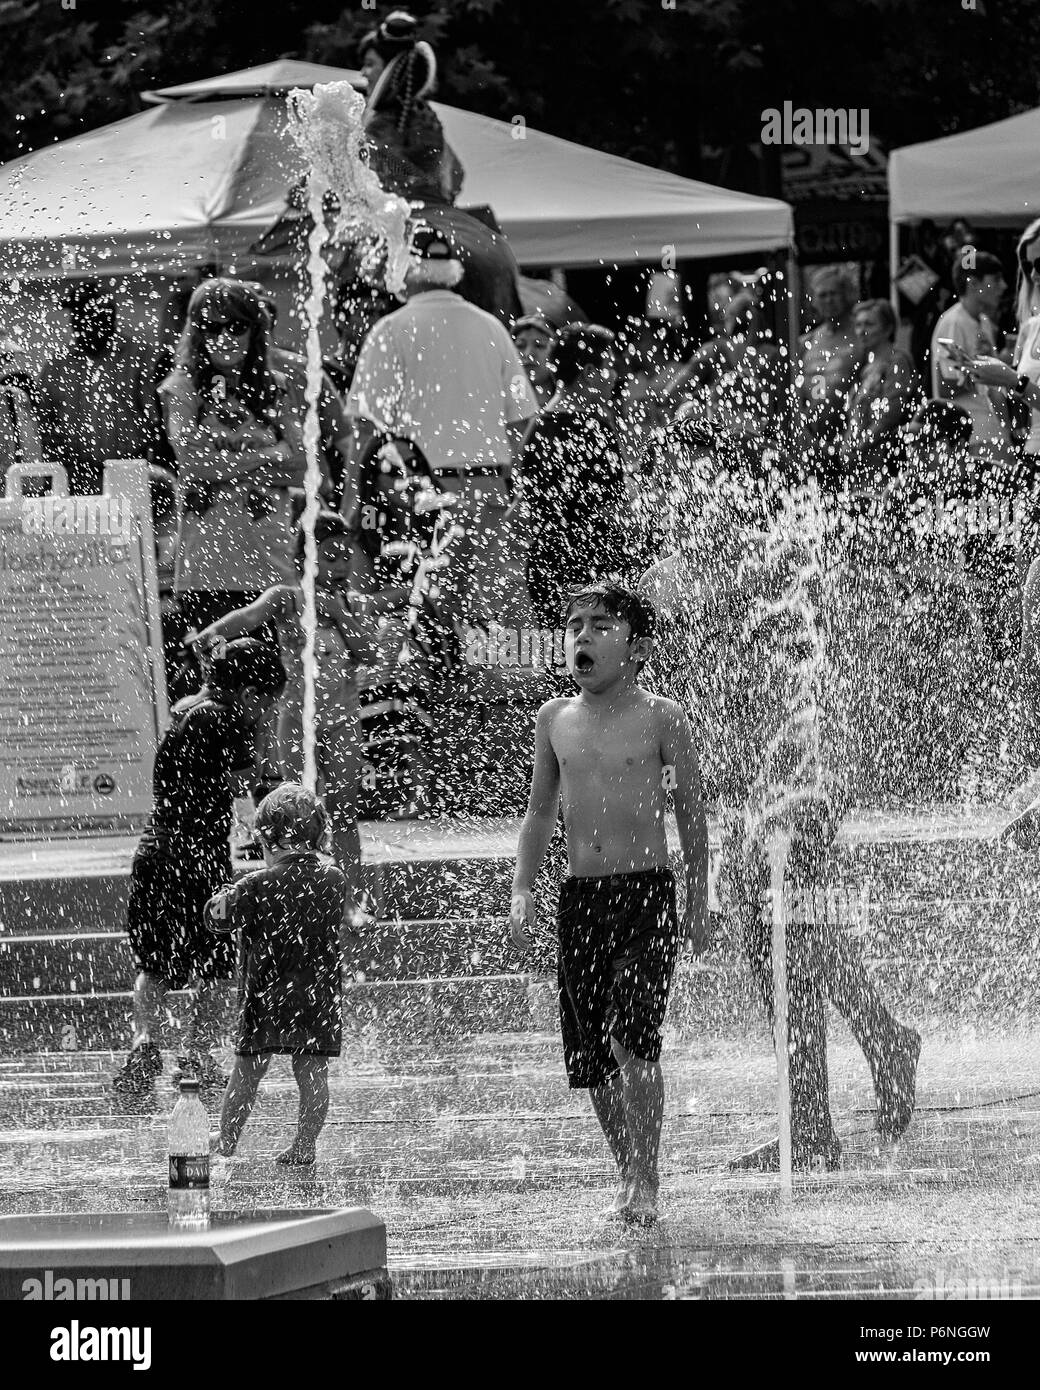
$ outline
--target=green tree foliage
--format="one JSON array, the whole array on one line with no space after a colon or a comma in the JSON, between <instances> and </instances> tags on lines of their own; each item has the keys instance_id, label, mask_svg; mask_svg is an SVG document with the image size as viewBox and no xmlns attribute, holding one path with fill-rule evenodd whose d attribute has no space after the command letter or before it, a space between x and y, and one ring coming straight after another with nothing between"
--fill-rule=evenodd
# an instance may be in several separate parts
<instances>
[{"instance_id":1,"label":"green tree foliage","mask_svg":"<svg viewBox=\"0 0 1040 1390\"><path fill-rule=\"evenodd\" d=\"M667 168L697 174L701 145L723 148L757 143L763 109L789 100L800 106L867 107L873 133L891 147L996 120L1040 102L1040 4L1035 0L821 0L673 0L606 0L417 0L413 8L441 59L441 98L509 121L518 115L535 128ZM338 66L359 66L358 40L391 5L374 12L354 3L287 0L258 10L240 0L133 0L129 3L49 0L0 0L0 48L5 52L5 82L0 93L0 157L6 158L139 110L139 91L291 56Z\"/></svg>"}]
</instances>

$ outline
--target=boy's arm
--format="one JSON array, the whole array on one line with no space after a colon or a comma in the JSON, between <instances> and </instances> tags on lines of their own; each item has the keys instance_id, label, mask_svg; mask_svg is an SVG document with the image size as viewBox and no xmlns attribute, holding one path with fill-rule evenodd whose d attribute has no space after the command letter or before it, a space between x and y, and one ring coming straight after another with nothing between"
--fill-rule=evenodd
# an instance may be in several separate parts
<instances>
[{"instance_id":1,"label":"boy's arm","mask_svg":"<svg viewBox=\"0 0 1040 1390\"><path fill-rule=\"evenodd\" d=\"M364 665L372 662L376 655L377 624L367 604L358 604L358 612L352 611L355 605L346 603L338 594L323 596L322 601L326 604L329 614L334 620L347 648L358 663Z\"/></svg>"},{"instance_id":2,"label":"boy's arm","mask_svg":"<svg viewBox=\"0 0 1040 1390\"><path fill-rule=\"evenodd\" d=\"M564 701L557 699L545 703L538 712L535 731L534 767L528 805L519 836L516 865L513 882L510 921L510 934L514 945L521 949L527 949L532 943L530 929L536 920L531 887L539 872L555 829L560 799L560 768L550 740L553 718Z\"/></svg>"},{"instance_id":3,"label":"boy's arm","mask_svg":"<svg viewBox=\"0 0 1040 1390\"><path fill-rule=\"evenodd\" d=\"M244 876L235 882L222 888L207 901L203 911L204 920L209 932L218 935L231 935L247 920L255 886L264 871L260 870Z\"/></svg>"},{"instance_id":4,"label":"boy's arm","mask_svg":"<svg viewBox=\"0 0 1040 1390\"><path fill-rule=\"evenodd\" d=\"M222 638L229 640L243 636L255 631L273 619L283 616L283 597L284 586L275 586L265 592L251 604L230 613L206 627L194 640L204 650L207 644L216 639Z\"/></svg>"},{"instance_id":5,"label":"boy's arm","mask_svg":"<svg viewBox=\"0 0 1040 1390\"><path fill-rule=\"evenodd\" d=\"M661 699L660 703L661 717L661 747L666 788L672 791L678 832L686 870L687 886L684 930L695 954L701 954L709 946L708 879L709 857L708 836L699 763L690 725L683 711L673 701Z\"/></svg>"}]
</instances>

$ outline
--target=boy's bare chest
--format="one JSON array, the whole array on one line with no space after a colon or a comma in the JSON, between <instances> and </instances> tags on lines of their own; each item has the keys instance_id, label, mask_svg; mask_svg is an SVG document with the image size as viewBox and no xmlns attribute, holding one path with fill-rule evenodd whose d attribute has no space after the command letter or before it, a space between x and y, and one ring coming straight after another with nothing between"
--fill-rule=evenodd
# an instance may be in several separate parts
<instances>
[{"instance_id":1,"label":"boy's bare chest","mask_svg":"<svg viewBox=\"0 0 1040 1390\"><path fill-rule=\"evenodd\" d=\"M650 720L644 716L610 721L573 720L554 731L553 744L564 782L588 779L621 783L643 779L649 771L658 774L661 766L660 743L653 730Z\"/></svg>"}]
</instances>

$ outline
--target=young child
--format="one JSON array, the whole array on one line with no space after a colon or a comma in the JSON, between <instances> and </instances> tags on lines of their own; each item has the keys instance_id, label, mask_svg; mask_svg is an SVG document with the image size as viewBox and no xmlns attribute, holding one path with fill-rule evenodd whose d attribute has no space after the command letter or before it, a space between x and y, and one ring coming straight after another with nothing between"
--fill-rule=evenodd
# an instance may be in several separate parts
<instances>
[{"instance_id":1,"label":"young child","mask_svg":"<svg viewBox=\"0 0 1040 1390\"><path fill-rule=\"evenodd\" d=\"M218 1155L233 1156L273 1053L290 1055L300 1097L297 1134L291 1146L275 1160L281 1164L308 1166L315 1162L315 1147L328 1111L328 1059L341 1053L341 1029L339 925L348 902L346 876L320 854L329 824L323 806L300 785L285 783L270 793L257 809L256 828L262 843L266 867L248 874L219 892L205 905L209 928L224 941L241 928L245 964L235 1063L222 1111Z\"/></svg>"},{"instance_id":2,"label":"young child","mask_svg":"<svg viewBox=\"0 0 1040 1390\"><path fill-rule=\"evenodd\" d=\"M233 979L237 969L231 943L217 941L205 930L201 911L212 893L231 876L229 840L233 803L240 778L251 776L255 760L255 732L284 686L285 676L275 650L256 641L241 639L214 654L207 684L197 694L175 704L170 727L159 744L154 767L154 809L132 864L127 930L139 969L134 991L135 1036L129 1058L114 1080L115 1089L127 1094L146 1092L163 1066L160 1050L152 1039L166 992L200 981L188 1022L187 1052L179 1064L195 1073L205 1085L227 1083L211 1055L215 982Z\"/></svg>"},{"instance_id":3,"label":"young child","mask_svg":"<svg viewBox=\"0 0 1040 1390\"><path fill-rule=\"evenodd\" d=\"M408 592L403 586L366 598L346 591L354 542L349 524L336 513L324 511L316 519L317 564L316 583L317 620L316 747L319 780L332 824L333 851L349 882L352 906L358 902L360 890L360 843L357 822L357 798L361 764L357 670L375 657L376 616L390 607L407 605ZM215 641L257 630L272 623L289 680L278 710L277 739L281 776L294 781L303 775L303 593L302 584L272 586L254 602L213 623L195 638L203 651ZM301 525L297 538L296 564L302 575L304 560L304 533Z\"/></svg>"},{"instance_id":4,"label":"young child","mask_svg":"<svg viewBox=\"0 0 1040 1390\"><path fill-rule=\"evenodd\" d=\"M675 702L648 694L637 681L651 647L656 615L646 599L605 581L571 597L566 613L565 660L580 693L544 703L536 719L534 772L528 808L519 839L510 922L512 942L523 951L531 945L535 916L532 888L553 834L562 793L570 875L562 887L558 916L560 1009L565 1063L571 1088L589 1088L593 1107L619 1169L620 1185L610 1212L642 1225L656 1221L658 1188L657 1156L663 1115L661 1035L673 970L680 946L673 876L668 866L665 820L667 792L672 791L687 880L684 931L696 954L706 949L708 844L698 761L687 719Z\"/></svg>"}]
</instances>

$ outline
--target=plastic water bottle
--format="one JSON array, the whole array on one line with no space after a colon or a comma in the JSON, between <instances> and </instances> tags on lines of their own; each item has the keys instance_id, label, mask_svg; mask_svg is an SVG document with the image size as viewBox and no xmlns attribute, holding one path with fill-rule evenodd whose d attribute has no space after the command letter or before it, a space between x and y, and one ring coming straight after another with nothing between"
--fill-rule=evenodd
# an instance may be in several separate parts
<instances>
[{"instance_id":1,"label":"plastic water bottle","mask_svg":"<svg viewBox=\"0 0 1040 1390\"><path fill-rule=\"evenodd\" d=\"M170 1226L181 1229L203 1229L209 1226L209 1178L210 1146L209 1117L199 1097L199 1085L196 1079L189 1077L180 1080L180 1096L171 1115L169 1127L169 1190L168 1209Z\"/></svg>"}]
</instances>

